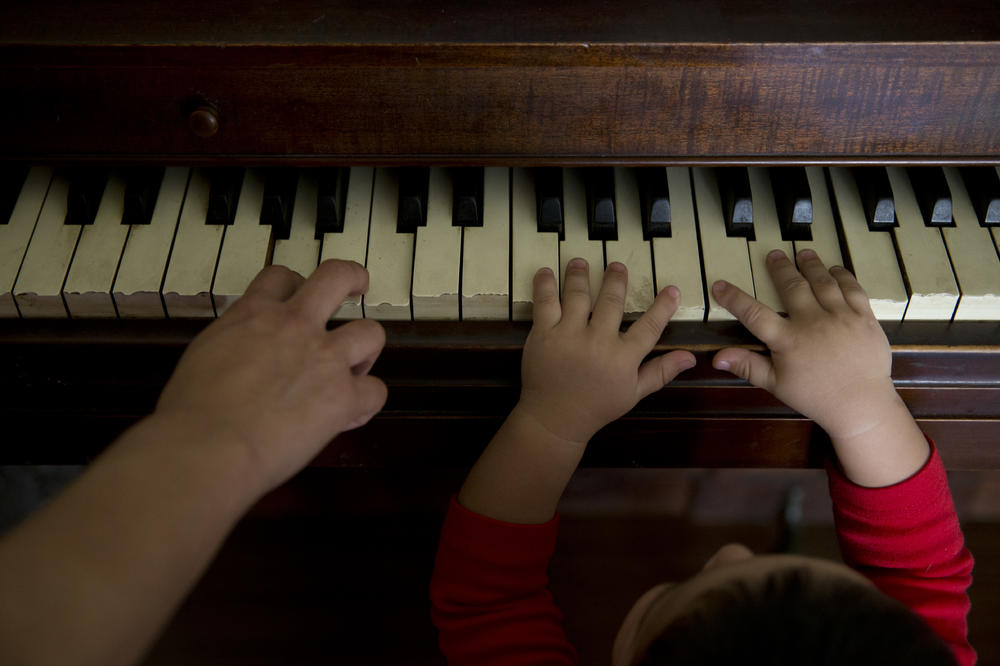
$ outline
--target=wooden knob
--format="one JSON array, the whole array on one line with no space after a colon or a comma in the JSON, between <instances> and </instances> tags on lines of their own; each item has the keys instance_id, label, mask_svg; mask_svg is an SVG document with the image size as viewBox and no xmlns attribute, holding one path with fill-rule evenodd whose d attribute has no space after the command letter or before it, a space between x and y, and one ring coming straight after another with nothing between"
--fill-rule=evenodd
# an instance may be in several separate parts
<instances>
[{"instance_id":1,"label":"wooden knob","mask_svg":"<svg viewBox=\"0 0 1000 666\"><path fill-rule=\"evenodd\" d=\"M197 136L203 138L209 138L217 133L219 128L219 123L218 112L214 107L206 105L202 105L191 112L188 120L191 131Z\"/></svg>"}]
</instances>

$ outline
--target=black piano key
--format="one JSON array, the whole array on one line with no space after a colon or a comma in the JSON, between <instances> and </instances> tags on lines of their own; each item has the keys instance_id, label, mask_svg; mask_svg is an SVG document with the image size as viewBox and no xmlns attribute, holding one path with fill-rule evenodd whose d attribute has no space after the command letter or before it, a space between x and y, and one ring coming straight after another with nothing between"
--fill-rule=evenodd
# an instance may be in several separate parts
<instances>
[{"instance_id":1,"label":"black piano key","mask_svg":"<svg viewBox=\"0 0 1000 666\"><path fill-rule=\"evenodd\" d=\"M291 223L298 180L298 170L291 168L271 168L264 171L264 188L260 220L261 225L270 225L275 239L288 239L290 235Z\"/></svg>"},{"instance_id":2,"label":"black piano key","mask_svg":"<svg viewBox=\"0 0 1000 666\"><path fill-rule=\"evenodd\" d=\"M637 176L642 208L642 222L644 239L648 240L655 237L671 237L671 212L668 182L665 167L637 169Z\"/></svg>"},{"instance_id":3,"label":"black piano key","mask_svg":"<svg viewBox=\"0 0 1000 666\"><path fill-rule=\"evenodd\" d=\"M397 221L397 233L416 233L418 226L426 226L427 212L427 204L430 172L428 168L415 167L400 169L398 173L399 189Z\"/></svg>"},{"instance_id":4,"label":"black piano key","mask_svg":"<svg viewBox=\"0 0 1000 666\"><path fill-rule=\"evenodd\" d=\"M804 167L779 167L769 169L770 176L782 238L787 241L798 241L812 240L811 226L813 219L813 210L809 183Z\"/></svg>"},{"instance_id":5,"label":"black piano key","mask_svg":"<svg viewBox=\"0 0 1000 666\"><path fill-rule=\"evenodd\" d=\"M230 225L234 222L239 196L245 172L243 168L217 168L210 171L211 183L206 221L207 224Z\"/></svg>"},{"instance_id":6,"label":"black piano key","mask_svg":"<svg viewBox=\"0 0 1000 666\"><path fill-rule=\"evenodd\" d=\"M537 228L539 233L555 232L562 236L564 228L562 173L561 168L538 168L533 170L537 208Z\"/></svg>"},{"instance_id":7,"label":"black piano key","mask_svg":"<svg viewBox=\"0 0 1000 666\"><path fill-rule=\"evenodd\" d=\"M715 169L721 199L724 219L728 236L754 239L753 220L753 205L748 173L746 167L724 167Z\"/></svg>"},{"instance_id":8,"label":"black piano key","mask_svg":"<svg viewBox=\"0 0 1000 666\"><path fill-rule=\"evenodd\" d=\"M100 168L80 168L72 170L69 177L69 186L65 224L82 225L93 224L108 180L108 170Z\"/></svg>"},{"instance_id":9,"label":"black piano key","mask_svg":"<svg viewBox=\"0 0 1000 666\"><path fill-rule=\"evenodd\" d=\"M951 194L943 170L939 167L909 167L907 172L926 226L953 226Z\"/></svg>"},{"instance_id":10,"label":"black piano key","mask_svg":"<svg viewBox=\"0 0 1000 666\"><path fill-rule=\"evenodd\" d=\"M346 198L350 171L348 167L321 169L317 172L317 216L315 238L320 240L325 233L342 233L344 226L344 217L346 210Z\"/></svg>"},{"instance_id":11,"label":"black piano key","mask_svg":"<svg viewBox=\"0 0 1000 666\"><path fill-rule=\"evenodd\" d=\"M994 167L961 167L959 170L961 177L965 184L972 204L981 226L1000 226L1000 177Z\"/></svg>"},{"instance_id":12,"label":"black piano key","mask_svg":"<svg viewBox=\"0 0 1000 666\"><path fill-rule=\"evenodd\" d=\"M598 167L584 170L584 179L587 203L588 225L588 233L590 240L618 240L615 200L615 186L614 169L610 167Z\"/></svg>"},{"instance_id":13,"label":"black piano key","mask_svg":"<svg viewBox=\"0 0 1000 666\"><path fill-rule=\"evenodd\" d=\"M484 170L481 166L470 168L458 168L451 170L453 190L452 222L454 226L460 226L483 227L483 206Z\"/></svg>"},{"instance_id":14,"label":"black piano key","mask_svg":"<svg viewBox=\"0 0 1000 666\"><path fill-rule=\"evenodd\" d=\"M145 225L150 223L165 171L165 167L145 167L135 169L129 172L126 183L122 224L136 224Z\"/></svg>"},{"instance_id":15,"label":"black piano key","mask_svg":"<svg viewBox=\"0 0 1000 666\"><path fill-rule=\"evenodd\" d=\"M0 224L8 224L26 178L29 169L28 165L16 165L0 169Z\"/></svg>"},{"instance_id":16,"label":"black piano key","mask_svg":"<svg viewBox=\"0 0 1000 666\"><path fill-rule=\"evenodd\" d=\"M852 172L856 182L869 230L874 231L891 229L897 225L894 204L894 197L885 167L853 167Z\"/></svg>"}]
</instances>

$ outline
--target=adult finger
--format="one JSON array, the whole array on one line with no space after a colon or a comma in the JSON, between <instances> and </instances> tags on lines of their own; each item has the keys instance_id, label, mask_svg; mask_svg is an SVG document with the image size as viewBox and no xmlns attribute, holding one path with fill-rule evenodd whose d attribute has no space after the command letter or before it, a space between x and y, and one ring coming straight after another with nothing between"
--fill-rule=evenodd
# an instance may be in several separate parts
<instances>
[{"instance_id":1,"label":"adult finger","mask_svg":"<svg viewBox=\"0 0 1000 666\"><path fill-rule=\"evenodd\" d=\"M840 266L835 266L830 269L830 274L837 282L845 300L850 307L860 314L865 314L874 316L871 306L869 296L851 272Z\"/></svg>"},{"instance_id":2,"label":"adult finger","mask_svg":"<svg viewBox=\"0 0 1000 666\"><path fill-rule=\"evenodd\" d=\"M331 259L321 263L289 301L292 306L312 320L325 323L349 295L355 295L367 292L369 281L369 275L366 269L356 262Z\"/></svg>"},{"instance_id":3,"label":"adult finger","mask_svg":"<svg viewBox=\"0 0 1000 666\"><path fill-rule=\"evenodd\" d=\"M532 310L533 326L544 328L551 328L560 322L562 313L555 276L550 268L544 267L537 271L533 279L533 306Z\"/></svg>"},{"instance_id":4,"label":"adult finger","mask_svg":"<svg viewBox=\"0 0 1000 666\"><path fill-rule=\"evenodd\" d=\"M261 270L253 279L243 294L243 298L262 298L275 301L285 301L294 294L306 280L298 273L282 265L269 265Z\"/></svg>"},{"instance_id":5,"label":"adult finger","mask_svg":"<svg viewBox=\"0 0 1000 666\"><path fill-rule=\"evenodd\" d=\"M712 294L716 301L732 314L754 335L769 347L780 341L786 321L772 310L744 292L740 288L720 279L712 285Z\"/></svg>"},{"instance_id":6,"label":"adult finger","mask_svg":"<svg viewBox=\"0 0 1000 666\"><path fill-rule=\"evenodd\" d=\"M790 315L819 309L819 304L808 282L796 268L792 262L783 251L773 250L767 255L766 266L786 312Z\"/></svg>"},{"instance_id":7,"label":"adult finger","mask_svg":"<svg viewBox=\"0 0 1000 666\"><path fill-rule=\"evenodd\" d=\"M815 251L808 248L798 253L797 260L800 271L810 285L816 299L823 308L829 311L834 311L845 308L847 305L842 291L837 281L823 263Z\"/></svg>"},{"instance_id":8,"label":"adult finger","mask_svg":"<svg viewBox=\"0 0 1000 666\"><path fill-rule=\"evenodd\" d=\"M382 326L377 321L370 319L360 319L338 326L329 333L328 344L335 349L337 354L341 354L354 374L365 374L380 354L385 344L385 332Z\"/></svg>"},{"instance_id":9,"label":"adult finger","mask_svg":"<svg viewBox=\"0 0 1000 666\"><path fill-rule=\"evenodd\" d=\"M585 326L591 311L591 300L588 262L581 258L574 258L567 263L563 284L562 307L562 320L574 322Z\"/></svg>"},{"instance_id":10,"label":"adult finger","mask_svg":"<svg viewBox=\"0 0 1000 666\"><path fill-rule=\"evenodd\" d=\"M627 270L624 264L617 262L611 262L605 271L601 288L594 305L593 314L591 318L592 324L600 329L612 329L617 331L620 327L623 316L624 305L627 291Z\"/></svg>"},{"instance_id":11,"label":"adult finger","mask_svg":"<svg viewBox=\"0 0 1000 666\"><path fill-rule=\"evenodd\" d=\"M694 355L689 351L678 350L650 359L641 365L638 372L638 390L640 399L645 397L659 390L682 372L693 367L696 363Z\"/></svg>"},{"instance_id":12,"label":"adult finger","mask_svg":"<svg viewBox=\"0 0 1000 666\"><path fill-rule=\"evenodd\" d=\"M380 379L370 376L362 376L355 379L352 386L355 398L352 413L348 415L348 421L343 430L350 430L361 426L365 424L383 408L387 398L387 387Z\"/></svg>"},{"instance_id":13,"label":"adult finger","mask_svg":"<svg viewBox=\"0 0 1000 666\"><path fill-rule=\"evenodd\" d=\"M657 342L679 305L681 296L679 289L672 285L659 292L650 308L631 324L623 336L625 340L636 347L642 355L648 353Z\"/></svg>"},{"instance_id":14,"label":"adult finger","mask_svg":"<svg viewBox=\"0 0 1000 666\"><path fill-rule=\"evenodd\" d=\"M717 369L727 371L748 381L753 385L772 392L775 384L775 377L772 362L770 358L749 350L737 348L725 348L717 353L713 360L713 367Z\"/></svg>"}]
</instances>

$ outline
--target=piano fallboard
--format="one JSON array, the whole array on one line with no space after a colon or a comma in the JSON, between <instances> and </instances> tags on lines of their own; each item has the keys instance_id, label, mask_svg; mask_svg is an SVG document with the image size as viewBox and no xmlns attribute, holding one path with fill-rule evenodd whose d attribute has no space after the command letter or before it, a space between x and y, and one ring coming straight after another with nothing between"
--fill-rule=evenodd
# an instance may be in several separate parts
<instances>
[{"instance_id":1,"label":"piano fallboard","mask_svg":"<svg viewBox=\"0 0 1000 666\"><path fill-rule=\"evenodd\" d=\"M6 426L0 464L85 462L101 451L116 435L154 408L157 396L187 344L208 322L192 320L0 320L0 419ZM530 326L525 322L384 322L388 344L372 372L390 387L386 408L365 427L339 436L312 464L345 467L450 467L471 465L518 397L521 348ZM699 364L596 435L582 464L593 466L812 467L822 465L829 447L821 430L758 388L711 368L710 359L719 348L734 345L764 348L737 324L678 322L671 324L653 353L679 348L693 350ZM934 437L950 469L1000 469L1000 347L1000 324L980 322L903 322L883 325L893 349L893 373L899 392L925 432Z\"/></svg>"}]
</instances>

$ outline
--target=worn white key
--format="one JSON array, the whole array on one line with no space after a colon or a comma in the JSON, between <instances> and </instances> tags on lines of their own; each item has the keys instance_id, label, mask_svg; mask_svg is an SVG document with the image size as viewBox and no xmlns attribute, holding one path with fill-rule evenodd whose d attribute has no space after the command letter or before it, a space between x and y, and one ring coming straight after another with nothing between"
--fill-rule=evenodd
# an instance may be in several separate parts
<instances>
[{"instance_id":1,"label":"worn white key","mask_svg":"<svg viewBox=\"0 0 1000 666\"><path fill-rule=\"evenodd\" d=\"M909 179L905 171L899 167L888 167L887 172L892 190L898 226L892 229L902 264L902 270L909 288L909 304L904 315L904 320L950 320L958 302L959 292L940 230L926 226Z\"/></svg>"},{"instance_id":2,"label":"worn white key","mask_svg":"<svg viewBox=\"0 0 1000 666\"><path fill-rule=\"evenodd\" d=\"M806 168L807 179L809 183L813 210L813 221L811 225L812 240L806 241L794 241L794 247L796 254L803 249L811 249L816 252L820 259L826 267L837 266L843 266L844 262L842 256L830 197L822 167L811 166Z\"/></svg>"},{"instance_id":3,"label":"worn white key","mask_svg":"<svg viewBox=\"0 0 1000 666\"><path fill-rule=\"evenodd\" d=\"M753 222L755 240L748 240L747 243L757 300L777 312L785 312L785 307L767 269L766 257L772 250L780 249L794 262L794 248L792 242L782 240L772 187L767 169L760 167L749 167L748 172L753 203Z\"/></svg>"},{"instance_id":4,"label":"worn white key","mask_svg":"<svg viewBox=\"0 0 1000 666\"><path fill-rule=\"evenodd\" d=\"M243 181L233 224L226 227L212 288L212 297L218 317L243 295L252 280L267 264L273 236L271 226L260 223L265 183L261 172L255 169L247 169Z\"/></svg>"},{"instance_id":5,"label":"worn white key","mask_svg":"<svg viewBox=\"0 0 1000 666\"><path fill-rule=\"evenodd\" d=\"M539 233L537 229L537 207L534 184L531 172L523 168L513 168L512 212L512 271L511 284L512 320L532 320L533 286L534 276L539 269L547 267L554 273L559 270L559 239L556 233Z\"/></svg>"},{"instance_id":6,"label":"worn white key","mask_svg":"<svg viewBox=\"0 0 1000 666\"><path fill-rule=\"evenodd\" d=\"M593 241L589 239L587 219L587 206L586 193L582 175L579 169L568 168L563 170L564 238L560 243L559 255L561 280L565 279L566 266L571 259L579 257L585 259L589 265L589 276L591 304L596 300L603 280L604 264L604 242L599 240Z\"/></svg>"},{"instance_id":7,"label":"worn white key","mask_svg":"<svg viewBox=\"0 0 1000 666\"><path fill-rule=\"evenodd\" d=\"M194 169L191 174L182 208L162 290L163 298L169 318L214 317L215 313L211 297L211 288L224 231L226 225L206 224L211 184L208 173L200 169Z\"/></svg>"},{"instance_id":8,"label":"worn white key","mask_svg":"<svg viewBox=\"0 0 1000 666\"><path fill-rule=\"evenodd\" d=\"M288 267L307 279L317 267L320 255L321 241L315 237L316 231L318 187L313 173L305 171L300 174L297 185L288 239L275 239L271 263Z\"/></svg>"},{"instance_id":9,"label":"worn white key","mask_svg":"<svg viewBox=\"0 0 1000 666\"><path fill-rule=\"evenodd\" d=\"M93 224L84 225L63 288L65 303L72 318L113 318L117 316L111 294L115 276L128 233L129 225L122 225L126 181L120 174L114 173L108 178Z\"/></svg>"},{"instance_id":10,"label":"worn white key","mask_svg":"<svg viewBox=\"0 0 1000 666\"><path fill-rule=\"evenodd\" d=\"M467 320L507 320L509 316L509 301L510 205L510 195L509 170L505 167L485 167L484 172L483 209L483 227L464 227L463 232L462 300L462 319Z\"/></svg>"},{"instance_id":11,"label":"worn white key","mask_svg":"<svg viewBox=\"0 0 1000 666\"><path fill-rule=\"evenodd\" d=\"M733 320L737 318L716 302L711 292L711 285L718 280L724 280L738 287L751 296L755 294L746 239L727 237L718 185L711 169L696 166L692 171L698 214L698 224L702 245L705 279L709 302L708 320Z\"/></svg>"},{"instance_id":12,"label":"worn white key","mask_svg":"<svg viewBox=\"0 0 1000 666\"><path fill-rule=\"evenodd\" d=\"M667 238L652 238L652 243L656 284L659 291L673 284L681 290L681 302L671 321L693 320L702 321L705 315L705 295L699 251L696 219L689 171L688 167L667 167L667 173L671 218L671 236Z\"/></svg>"},{"instance_id":13,"label":"worn white key","mask_svg":"<svg viewBox=\"0 0 1000 666\"><path fill-rule=\"evenodd\" d=\"M863 207L853 175L845 167L830 167L835 199L839 212L847 251L856 277L869 296L871 308L877 319L898 321L902 319L908 303L906 291L896 258L891 236L885 232L869 232Z\"/></svg>"},{"instance_id":14,"label":"worn white key","mask_svg":"<svg viewBox=\"0 0 1000 666\"><path fill-rule=\"evenodd\" d=\"M624 311L624 319L629 320L637 318L651 306L655 295L655 285L653 277L651 243L643 238L642 230L640 197L634 170L616 166L615 171L615 192L618 241L605 241L605 252L606 260L609 264L616 261L624 264L628 270L628 280Z\"/></svg>"},{"instance_id":15,"label":"worn white key","mask_svg":"<svg viewBox=\"0 0 1000 666\"><path fill-rule=\"evenodd\" d=\"M337 259L354 261L364 266L366 262L375 169L370 167L352 167L349 175L343 232L324 234L321 253L321 262L330 259ZM339 320L363 318L362 297L348 297L331 318Z\"/></svg>"},{"instance_id":16,"label":"worn white key","mask_svg":"<svg viewBox=\"0 0 1000 666\"><path fill-rule=\"evenodd\" d=\"M165 312L161 298L160 289L166 274L171 244L177 228L187 186L190 170L183 167L167 167L165 172L149 224L133 225L130 229L113 289L113 295L119 316L123 318L164 318Z\"/></svg>"},{"instance_id":17,"label":"worn white key","mask_svg":"<svg viewBox=\"0 0 1000 666\"><path fill-rule=\"evenodd\" d=\"M81 229L81 225L64 225L68 207L69 181L58 172L52 180L14 287L14 297L22 317L43 317L62 318L67 316L62 296L62 288Z\"/></svg>"},{"instance_id":18,"label":"worn white key","mask_svg":"<svg viewBox=\"0 0 1000 666\"><path fill-rule=\"evenodd\" d=\"M14 287L28 244L37 222L52 179L52 169L47 167L32 167L27 175L7 224L0 224L0 317L19 317L14 297Z\"/></svg>"},{"instance_id":19,"label":"worn white key","mask_svg":"<svg viewBox=\"0 0 1000 666\"><path fill-rule=\"evenodd\" d=\"M375 173L370 229L368 256L368 268L370 276L369 290L364 299L365 317L387 320L409 320L411 316L410 300L414 244L414 234L396 232L399 186L396 172L390 169L378 168Z\"/></svg>"},{"instance_id":20,"label":"worn white key","mask_svg":"<svg viewBox=\"0 0 1000 666\"><path fill-rule=\"evenodd\" d=\"M462 227L452 225L452 204L453 192L451 180L445 169L433 166L429 173L427 209L427 222L424 227L418 228L415 241L412 290L414 320L459 320L459 281L461 266Z\"/></svg>"},{"instance_id":21,"label":"worn white key","mask_svg":"<svg viewBox=\"0 0 1000 666\"><path fill-rule=\"evenodd\" d=\"M954 315L954 320L1000 320L1000 264L988 230L980 226L964 183L955 167L945 167L944 171L952 197L954 227L945 227L941 229L961 292L959 303Z\"/></svg>"}]
</instances>

